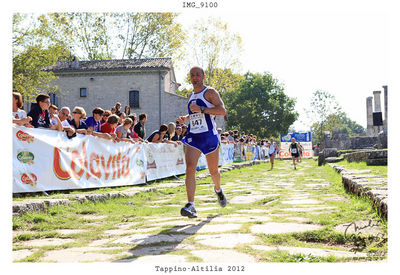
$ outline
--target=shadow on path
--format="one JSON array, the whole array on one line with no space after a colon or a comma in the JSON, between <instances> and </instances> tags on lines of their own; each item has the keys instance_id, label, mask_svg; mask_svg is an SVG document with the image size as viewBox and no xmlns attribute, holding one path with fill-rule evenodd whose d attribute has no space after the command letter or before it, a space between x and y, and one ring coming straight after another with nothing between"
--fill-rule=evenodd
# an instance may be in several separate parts
<instances>
[{"instance_id":1,"label":"shadow on path","mask_svg":"<svg viewBox=\"0 0 400 275\"><path fill-rule=\"evenodd\" d=\"M187 225L178 225L168 229L164 229L157 234L151 235L137 234L126 236L121 239L126 243L131 243L136 246L128 251L131 255L113 262L133 262L144 256L153 256L167 254L173 251L186 249L185 246L178 248L179 245L186 239L194 235L205 225L211 222L215 218L221 216L219 215L208 216L208 217L200 222L195 219L193 220L189 219Z\"/></svg>"}]
</instances>

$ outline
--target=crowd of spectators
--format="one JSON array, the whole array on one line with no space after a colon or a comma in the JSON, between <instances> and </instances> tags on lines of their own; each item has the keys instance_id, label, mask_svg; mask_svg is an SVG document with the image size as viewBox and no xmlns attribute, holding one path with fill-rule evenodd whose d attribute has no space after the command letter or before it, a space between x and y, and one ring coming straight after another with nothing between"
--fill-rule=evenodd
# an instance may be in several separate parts
<instances>
[{"instance_id":1,"label":"crowd of spectators","mask_svg":"<svg viewBox=\"0 0 400 275\"><path fill-rule=\"evenodd\" d=\"M68 138L74 138L76 134L91 135L116 142L143 143L141 142L166 143L173 144L176 146L182 143L182 139L186 135L188 128L186 124L179 124L178 121L160 125L159 129L153 132L146 139L146 128L147 114L142 113L137 117L136 113L131 113L131 107L125 106L122 112L122 105L118 102L108 110L104 110L99 107L93 108L91 116L87 117L84 108L75 105L71 114L70 108L66 106L61 107L59 111L57 106L51 104L49 95L45 94L39 94L36 98L36 103L33 103L30 112L27 114L22 108L23 104L21 94L13 92L13 123L23 126L39 128L40 127L60 131L65 131ZM222 133L222 128L217 129L222 143L240 144L249 145L257 145L269 147L270 144L268 139L257 139L256 135L250 134L246 135L244 131L233 130Z\"/></svg>"}]
</instances>

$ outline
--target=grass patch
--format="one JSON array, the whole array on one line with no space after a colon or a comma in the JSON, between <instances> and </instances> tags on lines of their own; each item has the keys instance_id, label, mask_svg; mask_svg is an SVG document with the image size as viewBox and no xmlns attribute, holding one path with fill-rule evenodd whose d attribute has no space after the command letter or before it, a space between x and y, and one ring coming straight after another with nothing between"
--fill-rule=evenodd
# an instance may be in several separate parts
<instances>
[{"instance_id":1,"label":"grass patch","mask_svg":"<svg viewBox=\"0 0 400 275\"><path fill-rule=\"evenodd\" d=\"M362 162L349 162L346 160L344 160L337 163L336 164L344 166L346 169L357 170L371 170L367 172L359 172L361 173L365 173L372 174L380 176L387 178L388 171L387 170L387 165L371 166L367 165L366 161Z\"/></svg>"}]
</instances>

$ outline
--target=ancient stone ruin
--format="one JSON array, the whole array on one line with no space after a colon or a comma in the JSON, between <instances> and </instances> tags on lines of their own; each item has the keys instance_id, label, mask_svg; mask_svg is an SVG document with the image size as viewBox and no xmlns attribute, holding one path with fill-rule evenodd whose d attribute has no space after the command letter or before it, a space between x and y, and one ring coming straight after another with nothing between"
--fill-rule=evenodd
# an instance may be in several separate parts
<instances>
[{"instance_id":1,"label":"ancient stone ruin","mask_svg":"<svg viewBox=\"0 0 400 275\"><path fill-rule=\"evenodd\" d=\"M326 162L337 162L345 158L349 160L358 161L366 161L370 165L383 165L387 164L387 150L383 150L383 153L373 153L378 149L387 149L388 118L387 117L387 96L388 90L387 85L383 86L384 94L384 117L382 117L381 102L380 96L382 91L373 91L374 97L370 96L366 98L367 123L366 136L349 137L347 134L341 133L337 130L332 130L332 135L330 138L330 133L326 133L323 141L318 151L314 152L319 157L318 161L320 166ZM339 157L342 150L346 150L346 155L355 153L356 156ZM356 158L358 155L363 156L361 159ZM357 154L361 149L362 153ZM374 110L373 107L373 100L374 102Z\"/></svg>"}]
</instances>

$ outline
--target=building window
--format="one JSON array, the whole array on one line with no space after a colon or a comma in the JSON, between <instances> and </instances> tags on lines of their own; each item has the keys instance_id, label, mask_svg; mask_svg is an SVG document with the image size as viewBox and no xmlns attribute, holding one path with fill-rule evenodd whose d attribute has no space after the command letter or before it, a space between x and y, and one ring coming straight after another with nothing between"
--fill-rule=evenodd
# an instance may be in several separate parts
<instances>
[{"instance_id":1,"label":"building window","mask_svg":"<svg viewBox=\"0 0 400 275\"><path fill-rule=\"evenodd\" d=\"M58 98L55 93L51 93L49 94L50 98L51 104L54 105L58 106L59 105L59 101Z\"/></svg>"},{"instance_id":2,"label":"building window","mask_svg":"<svg viewBox=\"0 0 400 275\"><path fill-rule=\"evenodd\" d=\"M139 91L129 91L129 106L132 108L139 108Z\"/></svg>"},{"instance_id":3,"label":"building window","mask_svg":"<svg viewBox=\"0 0 400 275\"><path fill-rule=\"evenodd\" d=\"M87 97L87 89L85 88L80 88L80 97Z\"/></svg>"}]
</instances>

